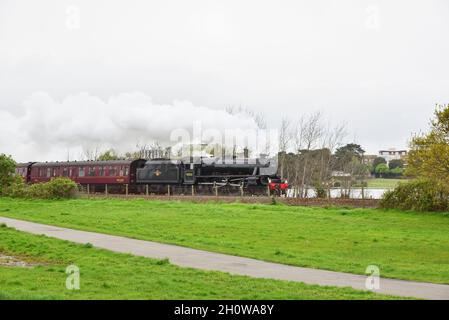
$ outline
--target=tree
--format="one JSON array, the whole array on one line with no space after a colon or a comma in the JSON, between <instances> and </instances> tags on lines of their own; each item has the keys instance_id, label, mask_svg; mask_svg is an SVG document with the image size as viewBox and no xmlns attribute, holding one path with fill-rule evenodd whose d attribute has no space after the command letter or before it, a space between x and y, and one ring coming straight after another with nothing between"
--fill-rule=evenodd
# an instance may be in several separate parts
<instances>
[{"instance_id":1,"label":"tree","mask_svg":"<svg viewBox=\"0 0 449 320\"><path fill-rule=\"evenodd\" d=\"M379 164L385 164L387 163L385 159L382 157L378 157L376 158L375 158L372 164L372 173L376 173L375 170Z\"/></svg>"},{"instance_id":2,"label":"tree","mask_svg":"<svg viewBox=\"0 0 449 320\"><path fill-rule=\"evenodd\" d=\"M389 169L389 174L393 177L398 177L402 176L404 169L403 169L399 167L396 167L392 169Z\"/></svg>"},{"instance_id":3,"label":"tree","mask_svg":"<svg viewBox=\"0 0 449 320\"><path fill-rule=\"evenodd\" d=\"M280 172L281 178L284 178L285 158L286 153L290 143L292 136L291 137L290 126L290 121L286 118L282 118L279 134L279 158Z\"/></svg>"},{"instance_id":4,"label":"tree","mask_svg":"<svg viewBox=\"0 0 449 320\"><path fill-rule=\"evenodd\" d=\"M15 171L16 163L12 158L11 156L8 156L4 154L0 154L0 193L2 193L2 190L6 187L10 186L15 180L14 175L15 177Z\"/></svg>"},{"instance_id":5,"label":"tree","mask_svg":"<svg viewBox=\"0 0 449 320\"><path fill-rule=\"evenodd\" d=\"M360 145L352 143L351 143L337 149L334 156L335 156L335 169L338 170L344 171L344 167L349 163L355 159L355 160L360 162L362 159L363 155L365 152Z\"/></svg>"},{"instance_id":6,"label":"tree","mask_svg":"<svg viewBox=\"0 0 449 320\"><path fill-rule=\"evenodd\" d=\"M305 118L301 117L297 124L294 139L298 154L305 160L301 163L299 161L297 165L302 164L302 172L298 178L300 177L300 197L307 197L307 186L310 182L311 173L316 162L311 162L310 159L312 154L310 151L314 150L323 136L324 130L322 123L322 116L320 112L316 112ZM300 171L298 167L296 171Z\"/></svg>"},{"instance_id":7,"label":"tree","mask_svg":"<svg viewBox=\"0 0 449 320\"><path fill-rule=\"evenodd\" d=\"M390 170L396 169L397 168L402 169L404 166L404 161L400 159L393 159L395 160L391 160L388 164Z\"/></svg>"},{"instance_id":8,"label":"tree","mask_svg":"<svg viewBox=\"0 0 449 320\"><path fill-rule=\"evenodd\" d=\"M119 155L117 153L114 149L109 149L98 156L97 160L101 161L118 160L120 159Z\"/></svg>"},{"instance_id":9,"label":"tree","mask_svg":"<svg viewBox=\"0 0 449 320\"><path fill-rule=\"evenodd\" d=\"M389 169L386 163L381 163L377 165L375 169L375 173L381 177L383 177L389 173Z\"/></svg>"},{"instance_id":10,"label":"tree","mask_svg":"<svg viewBox=\"0 0 449 320\"><path fill-rule=\"evenodd\" d=\"M337 157L342 157L340 158L348 157L352 159L354 157L360 159L364 156L363 155L365 152L360 145L352 143L351 143L337 149L335 153L336 158Z\"/></svg>"},{"instance_id":11,"label":"tree","mask_svg":"<svg viewBox=\"0 0 449 320\"><path fill-rule=\"evenodd\" d=\"M436 184L440 185L443 189L448 188L449 182L449 105L445 106L437 106L434 115L434 119L431 120L431 125L430 130L427 134L417 135L410 141L410 151L408 155L408 165L405 173L410 176L426 179L432 181Z\"/></svg>"}]
</instances>

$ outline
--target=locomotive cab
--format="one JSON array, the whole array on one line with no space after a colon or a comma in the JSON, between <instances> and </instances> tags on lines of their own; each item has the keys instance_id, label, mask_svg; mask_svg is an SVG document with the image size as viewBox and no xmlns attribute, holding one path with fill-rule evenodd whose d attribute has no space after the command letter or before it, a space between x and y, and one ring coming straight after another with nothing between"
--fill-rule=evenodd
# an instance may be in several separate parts
<instances>
[{"instance_id":1,"label":"locomotive cab","mask_svg":"<svg viewBox=\"0 0 449 320\"><path fill-rule=\"evenodd\" d=\"M158 184L177 184L181 183L182 177L183 172L182 171L181 161L177 160L157 159L147 161L144 167L137 169L137 183Z\"/></svg>"}]
</instances>

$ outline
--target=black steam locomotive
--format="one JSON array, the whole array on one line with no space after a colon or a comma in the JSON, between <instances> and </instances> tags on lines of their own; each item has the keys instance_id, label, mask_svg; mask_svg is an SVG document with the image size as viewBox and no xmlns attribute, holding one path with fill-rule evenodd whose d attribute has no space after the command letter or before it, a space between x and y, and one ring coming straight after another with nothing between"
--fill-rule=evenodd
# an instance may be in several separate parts
<instances>
[{"instance_id":1,"label":"black steam locomotive","mask_svg":"<svg viewBox=\"0 0 449 320\"><path fill-rule=\"evenodd\" d=\"M154 159L147 161L143 167L137 169L137 175L136 182L140 184L184 184L188 185L205 184L229 184L242 185L268 185L270 178L274 179L277 178L277 162L273 159L242 159L210 158L193 158L189 161L162 159Z\"/></svg>"}]
</instances>

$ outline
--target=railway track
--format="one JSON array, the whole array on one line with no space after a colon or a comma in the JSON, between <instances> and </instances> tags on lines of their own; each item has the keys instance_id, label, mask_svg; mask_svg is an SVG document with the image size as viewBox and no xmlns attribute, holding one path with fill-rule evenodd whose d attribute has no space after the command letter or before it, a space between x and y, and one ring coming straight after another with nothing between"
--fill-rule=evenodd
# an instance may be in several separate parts
<instances>
[{"instance_id":1,"label":"railway track","mask_svg":"<svg viewBox=\"0 0 449 320\"><path fill-rule=\"evenodd\" d=\"M270 197L261 195L253 196L217 195L219 196L209 195L165 195L119 194L110 194L106 195L102 193L80 193L80 198L98 198L105 199L109 198L124 199L142 199L168 201L186 201L198 203L212 202L229 203L239 202L242 203L265 204L281 203L282 204L294 206L318 206L322 207L331 206L351 207L364 208L377 208L379 200L373 199L353 199L333 198L329 199L311 198L297 198L275 197Z\"/></svg>"}]
</instances>

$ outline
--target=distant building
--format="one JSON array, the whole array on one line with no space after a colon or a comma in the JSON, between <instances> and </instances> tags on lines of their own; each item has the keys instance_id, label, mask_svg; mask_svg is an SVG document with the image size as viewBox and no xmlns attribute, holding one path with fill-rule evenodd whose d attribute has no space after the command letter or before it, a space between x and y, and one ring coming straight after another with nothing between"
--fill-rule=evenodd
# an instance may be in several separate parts
<instances>
[{"instance_id":1,"label":"distant building","mask_svg":"<svg viewBox=\"0 0 449 320\"><path fill-rule=\"evenodd\" d=\"M379 155L364 155L362 159L364 164L369 165L371 165L378 156Z\"/></svg>"},{"instance_id":2,"label":"distant building","mask_svg":"<svg viewBox=\"0 0 449 320\"><path fill-rule=\"evenodd\" d=\"M387 162L388 163L392 160L400 160L398 159L404 160L408 153L408 151L406 150L397 150L393 148L392 149L384 150L380 150L379 153L379 157L380 157L384 158Z\"/></svg>"},{"instance_id":3,"label":"distant building","mask_svg":"<svg viewBox=\"0 0 449 320\"><path fill-rule=\"evenodd\" d=\"M343 171L332 171L331 176L334 178L346 178L351 177L351 174L349 173L347 173Z\"/></svg>"}]
</instances>

